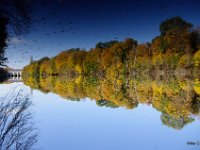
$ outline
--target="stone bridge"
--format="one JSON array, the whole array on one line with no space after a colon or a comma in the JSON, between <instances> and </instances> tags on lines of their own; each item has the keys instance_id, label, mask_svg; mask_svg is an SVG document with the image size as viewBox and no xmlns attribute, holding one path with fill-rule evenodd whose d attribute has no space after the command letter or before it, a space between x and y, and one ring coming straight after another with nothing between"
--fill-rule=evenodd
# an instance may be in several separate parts
<instances>
[{"instance_id":1,"label":"stone bridge","mask_svg":"<svg viewBox=\"0 0 200 150\"><path fill-rule=\"evenodd\" d=\"M7 70L9 74L10 79L11 78L13 78L13 80L21 80L22 76L22 70L20 69L9 69Z\"/></svg>"}]
</instances>

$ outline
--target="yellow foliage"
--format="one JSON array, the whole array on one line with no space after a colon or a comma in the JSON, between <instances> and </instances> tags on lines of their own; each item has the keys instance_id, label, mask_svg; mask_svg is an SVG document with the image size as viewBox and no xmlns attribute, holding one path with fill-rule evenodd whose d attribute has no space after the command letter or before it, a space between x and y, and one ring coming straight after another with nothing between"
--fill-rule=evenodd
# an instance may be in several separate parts
<instances>
[{"instance_id":1,"label":"yellow foliage","mask_svg":"<svg viewBox=\"0 0 200 150\"><path fill-rule=\"evenodd\" d=\"M199 96L200 94L200 83L199 79L195 79L194 86L194 90Z\"/></svg>"},{"instance_id":2,"label":"yellow foliage","mask_svg":"<svg viewBox=\"0 0 200 150\"><path fill-rule=\"evenodd\" d=\"M194 64L195 67L199 67L200 63L200 50L195 53L193 58Z\"/></svg>"},{"instance_id":3,"label":"yellow foliage","mask_svg":"<svg viewBox=\"0 0 200 150\"><path fill-rule=\"evenodd\" d=\"M163 63L163 57L162 53L157 53L159 54L153 55L152 62L153 65L162 65Z\"/></svg>"},{"instance_id":4,"label":"yellow foliage","mask_svg":"<svg viewBox=\"0 0 200 150\"><path fill-rule=\"evenodd\" d=\"M182 90L186 91L187 89L188 88L185 80L181 80L183 81L178 81L179 85Z\"/></svg>"},{"instance_id":5,"label":"yellow foliage","mask_svg":"<svg viewBox=\"0 0 200 150\"><path fill-rule=\"evenodd\" d=\"M163 93L163 89L164 91L163 85L159 85L155 82L152 83L153 96L156 97L160 97Z\"/></svg>"},{"instance_id":6,"label":"yellow foliage","mask_svg":"<svg viewBox=\"0 0 200 150\"><path fill-rule=\"evenodd\" d=\"M75 69L80 75L82 72L82 67L80 65L76 65L75 68Z\"/></svg>"},{"instance_id":7,"label":"yellow foliage","mask_svg":"<svg viewBox=\"0 0 200 150\"><path fill-rule=\"evenodd\" d=\"M82 80L82 77L80 76L74 79L76 80L74 82L77 84L81 84Z\"/></svg>"},{"instance_id":8,"label":"yellow foliage","mask_svg":"<svg viewBox=\"0 0 200 150\"><path fill-rule=\"evenodd\" d=\"M178 65L180 67L187 67L191 65L191 56L189 55L185 55L187 54L183 55L179 60Z\"/></svg>"}]
</instances>

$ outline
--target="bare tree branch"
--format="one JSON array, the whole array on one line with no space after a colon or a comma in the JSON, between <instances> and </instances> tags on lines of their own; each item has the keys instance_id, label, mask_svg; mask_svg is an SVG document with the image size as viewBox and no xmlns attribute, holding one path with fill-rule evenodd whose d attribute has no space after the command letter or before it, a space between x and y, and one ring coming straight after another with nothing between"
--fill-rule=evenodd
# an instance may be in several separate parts
<instances>
[{"instance_id":1,"label":"bare tree branch","mask_svg":"<svg viewBox=\"0 0 200 150\"><path fill-rule=\"evenodd\" d=\"M29 95L23 96L21 92L23 90L19 90L17 94L13 92L9 93L9 95L5 96L4 99L0 99L0 150L10 149L15 150L27 150L32 149L34 145L37 141L37 134L36 130L33 125L34 125L32 121L32 114L30 110L30 106L32 105L31 101L29 99ZM12 95L14 96L10 96L10 94Z\"/></svg>"}]
</instances>

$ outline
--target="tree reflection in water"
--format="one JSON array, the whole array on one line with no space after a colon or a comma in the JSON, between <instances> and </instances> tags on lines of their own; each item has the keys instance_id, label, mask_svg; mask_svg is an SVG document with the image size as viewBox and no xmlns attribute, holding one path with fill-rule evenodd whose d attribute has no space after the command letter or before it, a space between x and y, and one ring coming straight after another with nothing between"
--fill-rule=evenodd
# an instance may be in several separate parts
<instances>
[{"instance_id":1,"label":"tree reflection in water","mask_svg":"<svg viewBox=\"0 0 200 150\"><path fill-rule=\"evenodd\" d=\"M28 92L15 86L14 90L9 91L9 92L5 97L1 98L0 99L0 149L3 150L7 149L20 150L27 150L32 149L37 140L37 132L33 125L32 118L32 114L30 110L30 106L32 105L31 101L29 99L29 95L25 94L24 96L24 92Z\"/></svg>"},{"instance_id":2,"label":"tree reflection in water","mask_svg":"<svg viewBox=\"0 0 200 150\"><path fill-rule=\"evenodd\" d=\"M185 125L190 123L194 121L194 119L189 117L185 117L184 119L184 117L180 118L174 118L168 114L166 114L162 113L161 118L161 120L163 124L178 130L183 128Z\"/></svg>"},{"instance_id":3,"label":"tree reflection in water","mask_svg":"<svg viewBox=\"0 0 200 150\"><path fill-rule=\"evenodd\" d=\"M73 77L61 76L54 76L42 77L37 76L33 77L23 78L24 83L34 89L40 90L44 93L52 92L59 95L65 99L72 100L80 101L85 98L89 97L91 100L95 100L97 105L101 107L108 107L113 108L124 107L128 109L132 109L136 108L140 104L145 104L150 105L157 110L161 112L161 120L163 124L176 129L182 129L186 125L194 121L194 118L198 117L200 113L200 82L198 78L194 77L189 78L177 76L164 76L161 80L159 75L152 77L147 74L143 75L139 75L133 78L100 78L93 76L88 77L80 76Z\"/></svg>"}]
</instances>

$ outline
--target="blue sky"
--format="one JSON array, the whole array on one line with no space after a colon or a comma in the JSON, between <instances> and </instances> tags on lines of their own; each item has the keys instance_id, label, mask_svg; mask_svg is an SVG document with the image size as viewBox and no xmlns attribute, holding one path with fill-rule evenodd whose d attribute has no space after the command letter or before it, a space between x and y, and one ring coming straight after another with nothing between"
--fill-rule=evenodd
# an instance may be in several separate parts
<instances>
[{"instance_id":1,"label":"blue sky","mask_svg":"<svg viewBox=\"0 0 200 150\"><path fill-rule=\"evenodd\" d=\"M8 65L13 68L22 68L29 63L31 55L36 60L45 56L52 57L64 50L71 48L75 48L79 47L88 50L93 47L94 47L97 42L102 41L117 40L121 41L128 37L134 38L141 43L151 41L155 36L159 35L159 26L161 22L168 18L175 16L180 16L184 19L190 22L195 26L200 25L200 12L198 0L152 0L147 1L143 0L136 1L130 0L113 0L107 1L103 0L99 1L83 0L44 0L40 1L34 1L32 4L30 13L32 17L32 23L28 33L20 36L21 37L10 37L8 47L6 50L6 55L8 58Z\"/></svg>"}]
</instances>

